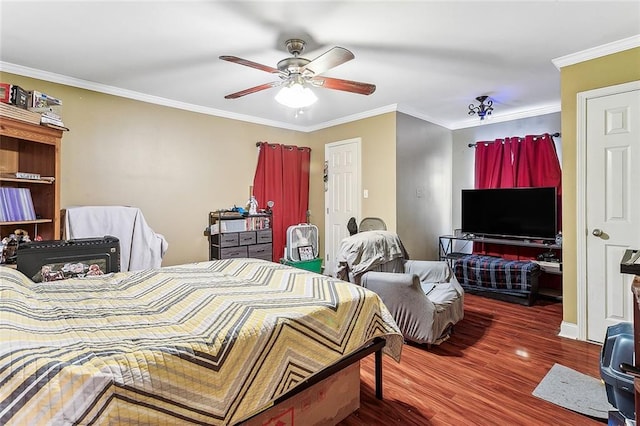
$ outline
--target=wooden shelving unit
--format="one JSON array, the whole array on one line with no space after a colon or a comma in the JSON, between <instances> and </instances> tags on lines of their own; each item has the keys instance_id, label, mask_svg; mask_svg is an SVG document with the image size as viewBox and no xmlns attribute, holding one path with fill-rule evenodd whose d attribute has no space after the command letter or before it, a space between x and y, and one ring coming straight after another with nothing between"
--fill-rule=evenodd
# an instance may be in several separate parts
<instances>
[{"instance_id":1,"label":"wooden shelving unit","mask_svg":"<svg viewBox=\"0 0 640 426\"><path fill-rule=\"evenodd\" d=\"M0 186L6 186L30 189L33 201L37 219L32 221L6 222L0 222L0 237L6 236L18 228L25 229L33 239L37 234L46 240L60 239L60 151L63 132L61 129L49 127L8 117L0 109L0 176ZM41 179L37 180L15 178L6 175L18 172L36 173L44 177L52 177L53 181Z\"/></svg>"}]
</instances>

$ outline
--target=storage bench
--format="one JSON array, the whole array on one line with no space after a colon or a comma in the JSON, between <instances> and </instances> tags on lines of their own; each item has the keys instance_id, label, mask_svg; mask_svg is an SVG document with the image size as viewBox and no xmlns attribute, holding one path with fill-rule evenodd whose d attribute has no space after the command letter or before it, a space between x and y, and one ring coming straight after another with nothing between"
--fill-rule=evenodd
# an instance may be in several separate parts
<instances>
[{"instance_id":1,"label":"storage bench","mask_svg":"<svg viewBox=\"0 0 640 426\"><path fill-rule=\"evenodd\" d=\"M503 300L530 305L534 302L538 289L538 283L540 272L540 266L533 261L510 260L497 257L481 255L468 255L454 260L454 271L458 281L467 292L497 298Z\"/></svg>"}]
</instances>

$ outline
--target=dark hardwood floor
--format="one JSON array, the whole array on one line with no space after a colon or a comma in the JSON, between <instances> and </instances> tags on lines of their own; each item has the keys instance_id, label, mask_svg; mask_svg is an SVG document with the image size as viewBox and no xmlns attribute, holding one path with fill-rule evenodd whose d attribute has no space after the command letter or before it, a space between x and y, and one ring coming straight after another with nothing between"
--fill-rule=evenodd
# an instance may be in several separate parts
<instances>
[{"instance_id":1,"label":"dark hardwood floor","mask_svg":"<svg viewBox=\"0 0 640 426\"><path fill-rule=\"evenodd\" d=\"M361 366L361 408L340 423L341 426L358 425L601 425L604 424L534 397L531 393L555 362L599 379L599 364L600 346L558 337L562 315L561 303L543 300L530 307L523 306L467 294L465 298L465 318L457 324L452 337L441 345L429 349L405 344L400 364L387 356L383 356L384 400L376 400L374 393L373 354L363 360Z\"/></svg>"}]
</instances>

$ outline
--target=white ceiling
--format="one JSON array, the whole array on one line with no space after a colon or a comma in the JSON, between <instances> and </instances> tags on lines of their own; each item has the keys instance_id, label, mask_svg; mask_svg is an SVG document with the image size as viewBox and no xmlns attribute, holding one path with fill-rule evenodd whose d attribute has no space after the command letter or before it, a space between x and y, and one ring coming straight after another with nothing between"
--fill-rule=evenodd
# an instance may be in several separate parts
<instances>
[{"instance_id":1,"label":"white ceiling","mask_svg":"<svg viewBox=\"0 0 640 426\"><path fill-rule=\"evenodd\" d=\"M560 72L551 60L630 38L635 46L640 38L640 1L279 1L1 1L1 70L231 118L306 131L386 111L399 110L453 129L477 124L479 119L468 117L468 106L478 95L489 95L494 101L494 121L560 110ZM327 89L314 89L320 100L301 114L275 103L276 88L228 101L224 95L278 79L269 73L217 59L221 55L233 55L273 67L289 53L277 43L280 37L304 35L316 48L301 55L312 59L335 45L352 50L356 59L325 72L325 76L377 84L376 93L366 96Z\"/></svg>"}]
</instances>

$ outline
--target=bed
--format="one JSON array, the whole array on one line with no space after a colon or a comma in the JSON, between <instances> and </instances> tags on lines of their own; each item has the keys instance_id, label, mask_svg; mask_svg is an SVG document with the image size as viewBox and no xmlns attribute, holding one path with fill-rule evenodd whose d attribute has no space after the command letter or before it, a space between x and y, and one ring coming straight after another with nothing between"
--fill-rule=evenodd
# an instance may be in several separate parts
<instances>
[{"instance_id":1,"label":"bed","mask_svg":"<svg viewBox=\"0 0 640 426\"><path fill-rule=\"evenodd\" d=\"M376 341L385 343L381 350L399 362L402 346L402 336L386 308L375 293L340 280L284 265L256 259L229 259L94 277L35 283L16 270L0 266L0 424L215 424L237 424L272 406L274 402Z\"/></svg>"}]
</instances>

